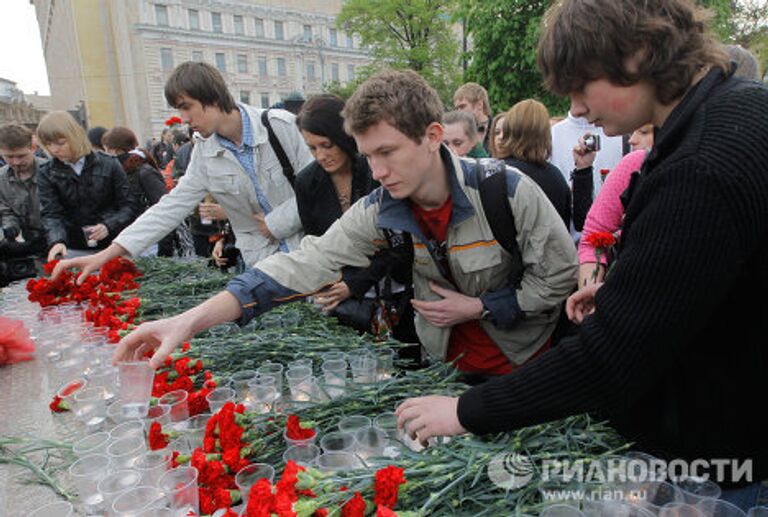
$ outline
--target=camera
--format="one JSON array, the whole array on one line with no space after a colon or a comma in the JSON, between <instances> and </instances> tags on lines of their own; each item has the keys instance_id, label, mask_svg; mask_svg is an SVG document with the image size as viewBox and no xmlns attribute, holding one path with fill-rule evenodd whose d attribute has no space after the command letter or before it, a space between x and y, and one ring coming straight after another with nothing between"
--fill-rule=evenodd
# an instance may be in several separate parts
<instances>
[{"instance_id":1,"label":"camera","mask_svg":"<svg viewBox=\"0 0 768 517\"><path fill-rule=\"evenodd\" d=\"M223 247L221 257L227 259L226 265L220 267L223 271L227 271L231 267L236 267L240 256L240 251L234 243L225 243Z\"/></svg>"},{"instance_id":2,"label":"camera","mask_svg":"<svg viewBox=\"0 0 768 517\"><path fill-rule=\"evenodd\" d=\"M595 152L600 150L600 136L587 133L584 137L584 145L587 152Z\"/></svg>"}]
</instances>

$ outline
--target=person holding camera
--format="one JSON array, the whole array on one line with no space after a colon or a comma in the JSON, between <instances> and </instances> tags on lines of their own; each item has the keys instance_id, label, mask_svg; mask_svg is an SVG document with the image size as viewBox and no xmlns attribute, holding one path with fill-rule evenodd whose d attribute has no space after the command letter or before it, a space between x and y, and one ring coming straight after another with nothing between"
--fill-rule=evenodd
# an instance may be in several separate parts
<instances>
[{"instance_id":1,"label":"person holding camera","mask_svg":"<svg viewBox=\"0 0 768 517\"><path fill-rule=\"evenodd\" d=\"M379 184L373 179L366 159L359 154L355 140L344 131L341 113L346 102L336 95L323 94L313 97L304 104L296 119L297 125L315 160L298 174L296 184L297 204L305 235L321 236L358 200L373 191ZM407 343L418 342L413 323L411 264L412 258L412 244L410 239L403 238L372 256L370 267L343 267L341 279L313 296L313 300L325 312L338 318L341 323L362 332L376 333L389 331L396 338ZM382 320L388 327L385 331L371 324Z\"/></svg>"},{"instance_id":2,"label":"person holding camera","mask_svg":"<svg viewBox=\"0 0 768 517\"><path fill-rule=\"evenodd\" d=\"M0 155L6 163L0 170L0 285L23 278L37 276L39 259L45 250L45 233L41 217L38 190L38 170L45 161L35 156L36 147L31 130L17 124L7 124L0 127Z\"/></svg>"},{"instance_id":3,"label":"person holding camera","mask_svg":"<svg viewBox=\"0 0 768 517\"><path fill-rule=\"evenodd\" d=\"M102 152L93 152L84 130L68 112L54 111L42 118L37 129L37 137L40 144L53 158L40 169L39 188L42 218L49 247L48 260L53 260L59 256L77 256L88 255L107 247L115 236L135 218L133 202L127 177L117 159Z\"/></svg>"}]
</instances>

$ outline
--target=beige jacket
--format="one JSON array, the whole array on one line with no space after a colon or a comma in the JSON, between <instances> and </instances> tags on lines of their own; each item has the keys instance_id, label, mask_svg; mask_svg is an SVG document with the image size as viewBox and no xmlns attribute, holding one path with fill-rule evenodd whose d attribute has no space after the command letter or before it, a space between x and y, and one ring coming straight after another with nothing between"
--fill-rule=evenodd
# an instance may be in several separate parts
<instances>
[{"instance_id":1,"label":"beige jacket","mask_svg":"<svg viewBox=\"0 0 768 517\"><path fill-rule=\"evenodd\" d=\"M209 191L225 211L237 238L237 246L241 251L246 264L252 265L278 250L278 242L267 240L258 230L254 215L261 212L254 187L248 175L235 156L220 144L216 135L198 139L193 149L188 170L173 190L145 212L114 240L134 256L140 255L142 251L176 228L195 208ZM297 248L303 234L292 187L285 177L280 164L268 141L267 132L260 120L262 110L244 106L250 117L256 149L254 161L259 183L273 209L266 217L266 224L274 236L285 241L290 250ZM285 110L270 110L270 123L297 173L313 160L295 124L295 117Z\"/></svg>"}]
</instances>

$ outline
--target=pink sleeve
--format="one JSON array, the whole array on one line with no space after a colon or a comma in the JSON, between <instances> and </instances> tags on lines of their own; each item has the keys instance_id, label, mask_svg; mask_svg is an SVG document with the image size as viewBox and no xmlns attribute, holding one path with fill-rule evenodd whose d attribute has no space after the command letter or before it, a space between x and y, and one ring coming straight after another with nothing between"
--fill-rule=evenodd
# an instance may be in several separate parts
<instances>
[{"instance_id":1,"label":"pink sleeve","mask_svg":"<svg viewBox=\"0 0 768 517\"><path fill-rule=\"evenodd\" d=\"M587 241L586 237L591 233L603 231L614 233L619 230L624 212L624 208L620 200L620 195L626 190L633 172L639 171L646 156L646 151L640 150L627 154L608 175L589 211L586 218L578 248L579 263L595 262L595 250ZM606 259L603 254L600 258L600 263L605 263Z\"/></svg>"}]
</instances>

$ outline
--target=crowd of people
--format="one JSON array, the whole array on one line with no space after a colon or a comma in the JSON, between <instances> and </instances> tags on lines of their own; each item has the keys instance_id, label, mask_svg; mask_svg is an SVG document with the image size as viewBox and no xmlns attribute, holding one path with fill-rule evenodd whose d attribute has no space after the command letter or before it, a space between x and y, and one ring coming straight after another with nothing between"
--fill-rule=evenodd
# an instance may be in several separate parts
<instances>
[{"instance_id":1,"label":"crowd of people","mask_svg":"<svg viewBox=\"0 0 768 517\"><path fill-rule=\"evenodd\" d=\"M407 352L416 361L451 361L471 387L460 397L416 394L397 408L400 425L422 442L439 435L507 431L586 411L601 414L639 447L662 458L751 460L751 482L732 486L723 478L724 498L748 509L760 496L760 481L768 478L768 448L764 430L752 420L753 396L765 391L768 356L763 347L768 310L762 288L768 288L768 149L760 137L768 132L768 89L758 81L748 53L739 47L726 48L712 37L701 12L690 0L564 0L547 11L538 45L538 63L548 89L571 99L568 115L554 121L544 104L528 98L493 116L485 87L471 82L457 89L449 113L434 90L415 71L382 71L363 82L347 101L328 93L310 98L295 115L282 109L260 110L234 101L218 71L205 63L187 62L173 70L164 95L195 135L194 144L166 136L161 151L142 149L130 129L114 127L99 137L107 153L94 151L83 130L65 113L51 113L42 120L35 135L15 126L0 127L0 152L9 164L0 172L0 215L5 243L29 242L31 252L66 258L53 270L79 269L80 280L116 256L138 256L172 232L194 211L203 227L207 221L227 221L211 248L205 230L199 251L222 267L241 265L223 292L183 314L140 326L120 342L114 359L130 359L147 346L157 348L150 363L158 367L177 346L202 330L230 320L242 324L280 304L305 298L359 331L390 335L416 345ZM158 170L181 161L169 185ZM37 142L51 158L46 163L34 154Z\"/></svg>"}]
</instances>

